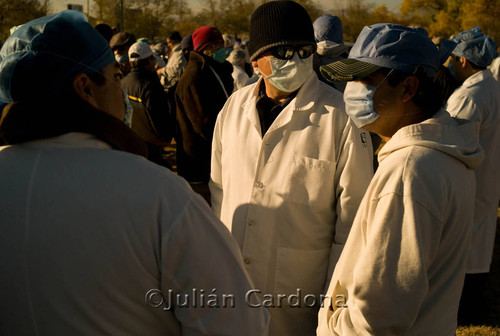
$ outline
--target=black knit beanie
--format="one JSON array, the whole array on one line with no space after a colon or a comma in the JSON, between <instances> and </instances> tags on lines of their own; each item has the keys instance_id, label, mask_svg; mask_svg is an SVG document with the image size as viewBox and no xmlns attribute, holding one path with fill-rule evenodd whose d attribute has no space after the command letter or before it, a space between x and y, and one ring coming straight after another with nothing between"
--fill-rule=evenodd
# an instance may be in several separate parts
<instances>
[{"instance_id":1,"label":"black knit beanie","mask_svg":"<svg viewBox=\"0 0 500 336\"><path fill-rule=\"evenodd\" d=\"M271 1L260 6L251 14L250 31L250 41L248 47L251 61L264 51L274 46L289 44L308 44L315 45L314 33L311 19L304 7L293 1L281 0L279 1Z\"/></svg>"}]
</instances>

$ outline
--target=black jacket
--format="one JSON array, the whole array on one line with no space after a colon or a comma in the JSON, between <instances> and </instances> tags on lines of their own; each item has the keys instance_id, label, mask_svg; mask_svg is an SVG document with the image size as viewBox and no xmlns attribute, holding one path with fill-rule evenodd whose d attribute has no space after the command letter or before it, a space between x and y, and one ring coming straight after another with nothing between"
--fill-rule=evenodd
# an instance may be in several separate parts
<instances>
[{"instance_id":1,"label":"black jacket","mask_svg":"<svg viewBox=\"0 0 500 336\"><path fill-rule=\"evenodd\" d=\"M169 104L167 96L161 83L156 73L145 69L133 69L122 79L122 84L129 96L139 98L147 110L153 122L156 129L165 142L169 142L173 136L175 128L175 121L173 112Z\"/></svg>"}]
</instances>

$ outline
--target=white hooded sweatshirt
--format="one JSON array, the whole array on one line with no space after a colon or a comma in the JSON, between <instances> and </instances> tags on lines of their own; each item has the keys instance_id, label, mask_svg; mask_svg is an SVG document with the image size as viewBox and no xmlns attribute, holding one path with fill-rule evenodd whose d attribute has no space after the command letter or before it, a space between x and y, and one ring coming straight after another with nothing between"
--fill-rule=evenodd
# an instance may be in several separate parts
<instances>
[{"instance_id":1,"label":"white hooded sweatshirt","mask_svg":"<svg viewBox=\"0 0 500 336\"><path fill-rule=\"evenodd\" d=\"M500 196L500 83L495 80L489 70L483 70L469 77L448 99L446 109L452 116L481 123L479 138L479 142L485 153L485 159L481 165L476 171L477 190L475 204L475 209L471 248L466 272L471 274L480 273L489 273L493 253L497 223L497 212Z\"/></svg>"},{"instance_id":2,"label":"white hooded sweatshirt","mask_svg":"<svg viewBox=\"0 0 500 336\"><path fill-rule=\"evenodd\" d=\"M454 119L441 112L442 116L420 123L401 128L383 148L379 155L380 166L370 184L357 213L349 236L332 278L323 307L320 309L317 335L454 335L459 301L463 283L474 207L475 187L474 169L480 165L484 157L477 138L478 123Z\"/></svg>"}]
</instances>

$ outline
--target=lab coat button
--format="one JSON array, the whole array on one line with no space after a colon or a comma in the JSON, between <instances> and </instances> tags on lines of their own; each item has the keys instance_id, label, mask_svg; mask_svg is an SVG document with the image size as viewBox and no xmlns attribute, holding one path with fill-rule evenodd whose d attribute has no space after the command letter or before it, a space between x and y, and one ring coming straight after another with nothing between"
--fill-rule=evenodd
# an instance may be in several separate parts
<instances>
[{"instance_id":1,"label":"lab coat button","mask_svg":"<svg viewBox=\"0 0 500 336\"><path fill-rule=\"evenodd\" d=\"M256 188L261 189L265 186L264 185L262 182L258 181L256 182L254 183L256 184L254 184Z\"/></svg>"},{"instance_id":2,"label":"lab coat button","mask_svg":"<svg viewBox=\"0 0 500 336\"><path fill-rule=\"evenodd\" d=\"M251 220L248 222L249 227L250 226L254 226L255 225L255 221Z\"/></svg>"},{"instance_id":3,"label":"lab coat button","mask_svg":"<svg viewBox=\"0 0 500 336\"><path fill-rule=\"evenodd\" d=\"M251 263L250 259L246 258L245 257L244 262L245 264L249 265Z\"/></svg>"}]
</instances>

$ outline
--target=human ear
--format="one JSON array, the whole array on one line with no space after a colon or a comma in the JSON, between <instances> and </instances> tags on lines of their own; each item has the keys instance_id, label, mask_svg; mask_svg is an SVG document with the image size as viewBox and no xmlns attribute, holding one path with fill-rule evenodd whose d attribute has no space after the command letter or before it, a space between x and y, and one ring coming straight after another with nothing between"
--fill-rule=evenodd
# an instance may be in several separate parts
<instances>
[{"instance_id":1,"label":"human ear","mask_svg":"<svg viewBox=\"0 0 500 336\"><path fill-rule=\"evenodd\" d=\"M459 61L461 65L462 68L466 68L467 64L469 64L469 61L464 57L460 57Z\"/></svg>"},{"instance_id":2,"label":"human ear","mask_svg":"<svg viewBox=\"0 0 500 336\"><path fill-rule=\"evenodd\" d=\"M403 80L402 85L402 90L401 97L402 101L406 103L407 102L411 100L416 94L418 90L419 86L419 81L417 77L415 76L408 76Z\"/></svg>"},{"instance_id":3,"label":"human ear","mask_svg":"<svg viewBox=\"0 0 500 336\"><path fill-rule=\"evenodd\" d=\"M92 82L87 75L83 73L78 73L73 80L73 88L76 94L84 101L93 106L97 108L97 102L95 99L94 95Z\"/></svg>"}]
</instances>

